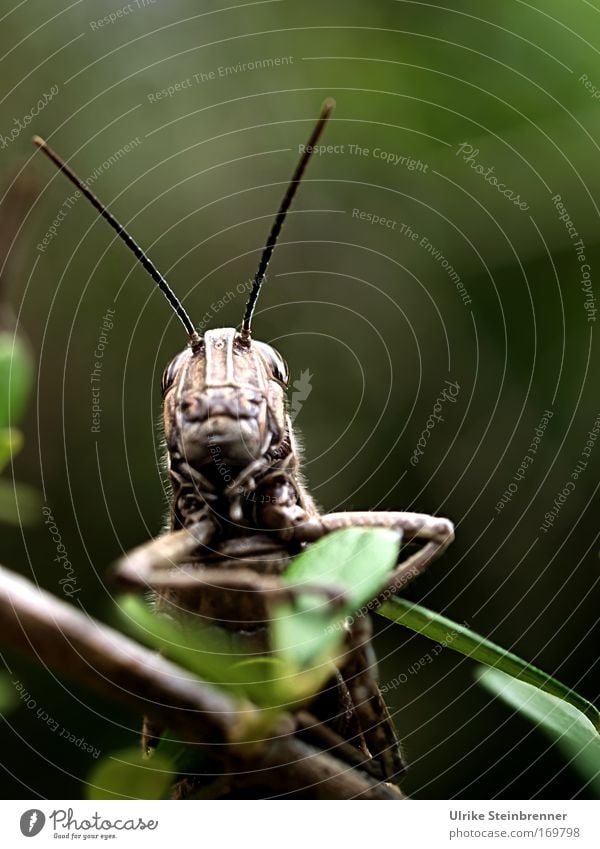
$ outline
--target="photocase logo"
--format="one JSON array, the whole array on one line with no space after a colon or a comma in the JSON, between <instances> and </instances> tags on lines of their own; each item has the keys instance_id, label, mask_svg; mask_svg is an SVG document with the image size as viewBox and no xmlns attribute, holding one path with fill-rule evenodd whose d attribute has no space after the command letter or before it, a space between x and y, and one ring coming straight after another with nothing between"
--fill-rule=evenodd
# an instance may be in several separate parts
<instances>
[{"instance_id":1,"label":"photocase logo","mask_svg":"<svg viewBox=\"0 0 600 849\"><path fill-rule=\"evenodd\" d=\"M312 376L308 369L302 371L299 378L292 384L294 391L292 395L290 410L290 418L293 423L301 410L304 403L308 398L312 391L312 386L311 382Z\"/></svg>"},{"instance_id":2,"label":"photocase logo","mask_svg":"<svg viewBox=\"0 0 600 849\"><path fill-rule=\"evenodd\" d=\"M41 832L45 824L45 815L40 809L31 809L24 812L20 819L20 828L23 835L29 837L35 836Z\"/></svg>"}]
</instances>

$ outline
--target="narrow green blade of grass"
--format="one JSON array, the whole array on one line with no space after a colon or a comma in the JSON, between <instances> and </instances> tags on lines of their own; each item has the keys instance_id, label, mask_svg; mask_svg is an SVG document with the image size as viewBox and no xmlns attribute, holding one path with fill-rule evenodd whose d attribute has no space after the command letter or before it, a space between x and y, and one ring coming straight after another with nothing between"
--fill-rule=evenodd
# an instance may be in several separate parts
<instances>
[{"instance_id":1,"label":"narrow green blade of grass","mask_svg":"<svg viewBox=\"0 0 600 849\"><path fill-rule=\"evenodd\" d=\"M476 672L476 678L486 689L526 716L554 740L576 769L589 783L590 787L600 796L600 735L590 720L571 704L521 680L516 679L496 669L481 667Z\"/></svg>"},{"instance_id":2,"label":"narrow green blade of grass","mask_svg":"<svg viewBox=\"0 0 600 849\"><path fill-rule=\"evenodd\" d=\"M596 707L580 695L546 673L517 656L461 625L433 611L400 598L394 598L380 607L378 612L385 617L433 640L445 643L447 647L488 666L497 668L516 679L523 681L572 705L587 716L596 729L600 731L600 714Z\"/></svg>"}]
</instances>

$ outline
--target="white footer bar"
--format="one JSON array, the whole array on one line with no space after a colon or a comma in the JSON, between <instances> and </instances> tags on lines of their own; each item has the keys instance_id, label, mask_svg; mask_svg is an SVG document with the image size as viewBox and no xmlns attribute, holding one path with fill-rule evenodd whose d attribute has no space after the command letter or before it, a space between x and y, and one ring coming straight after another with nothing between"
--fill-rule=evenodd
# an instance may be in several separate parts
<instances>
[{"instance_id":1,"label":"white footer bar","mask_svg":"<svg viewBox=\"0 0 600 849\"><path fill-rule=\"evenodd\" d=\"M404 802L284 801L265 802L251 801L54 801L27 800L0 802L0 844L4 847L79 844L177 848L240 849L319 849L336 846L357 849L417 847L525 847L529 845L598 849L600 845L600 803L592 801L519 801L485 802L408 801Z\"/></svg>"}]
</instances>

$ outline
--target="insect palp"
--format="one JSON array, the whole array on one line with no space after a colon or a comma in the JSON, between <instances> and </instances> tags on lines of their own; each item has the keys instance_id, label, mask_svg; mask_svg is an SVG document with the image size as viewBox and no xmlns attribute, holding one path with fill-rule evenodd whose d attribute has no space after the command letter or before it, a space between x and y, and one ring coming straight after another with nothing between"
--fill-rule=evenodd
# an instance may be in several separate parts
<instances>
[{"instance_id":1,"label":"insect palp","mask_svg":"<svg viewBox=\"0 0 600 849\"><path fill-rule=\"evenodd\" d=\"M159 271L144 251L106 207L90 190L87 186L52 148L48 146L44 139L37 135L33 137L33 141L68 179L72 182L116 232L121 239L129 248L150 275L164 295L183 325L194 348L200 341L200 337L194 326L192 321L179 299L175 294L164 277Z\"/></svg>"},{"instance_id":2,"label":"insect palp","mask_svg":"<svg viewBox=\"0 0 600 849\"><path fill-rule=\"evenodd\" d=\"M241 329L241 339L249 342L251 332L251 321L262 284L264 280L269 262L287 214L303 176L309 160L316 145L335 106L335 100L327 99L323 104L316 124L289 183L273 224L263 251L246 306Z\"/></svg>"}]
</instances>

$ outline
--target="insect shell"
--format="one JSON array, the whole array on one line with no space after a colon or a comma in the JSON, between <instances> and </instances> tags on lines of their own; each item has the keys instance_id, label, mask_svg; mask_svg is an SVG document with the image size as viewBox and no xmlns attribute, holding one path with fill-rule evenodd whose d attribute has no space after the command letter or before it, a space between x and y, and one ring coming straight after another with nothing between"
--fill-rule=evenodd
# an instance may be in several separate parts
<instances>
[{"instance_id":1,"label":"insect shell","mask_svg":"<svg viewBox=\"0 0 600 849\"><path fill-rule=\"evenodd\" d=\"M280 354L268 344L252 340L233 328L208 330L203 337L176 356L166 368L162 380L164 433L169 456L169 470L174 481L182 491L187 482L209 500L220 493L227 503L222 508L232 522L242 521L242 494L254 488L256 481L276 462L294 473L297 450L286 406L288 368ZM190 487L176 501L176 524L185 526L198 519L190 502Z\"/></svg>"}]
</instances>

